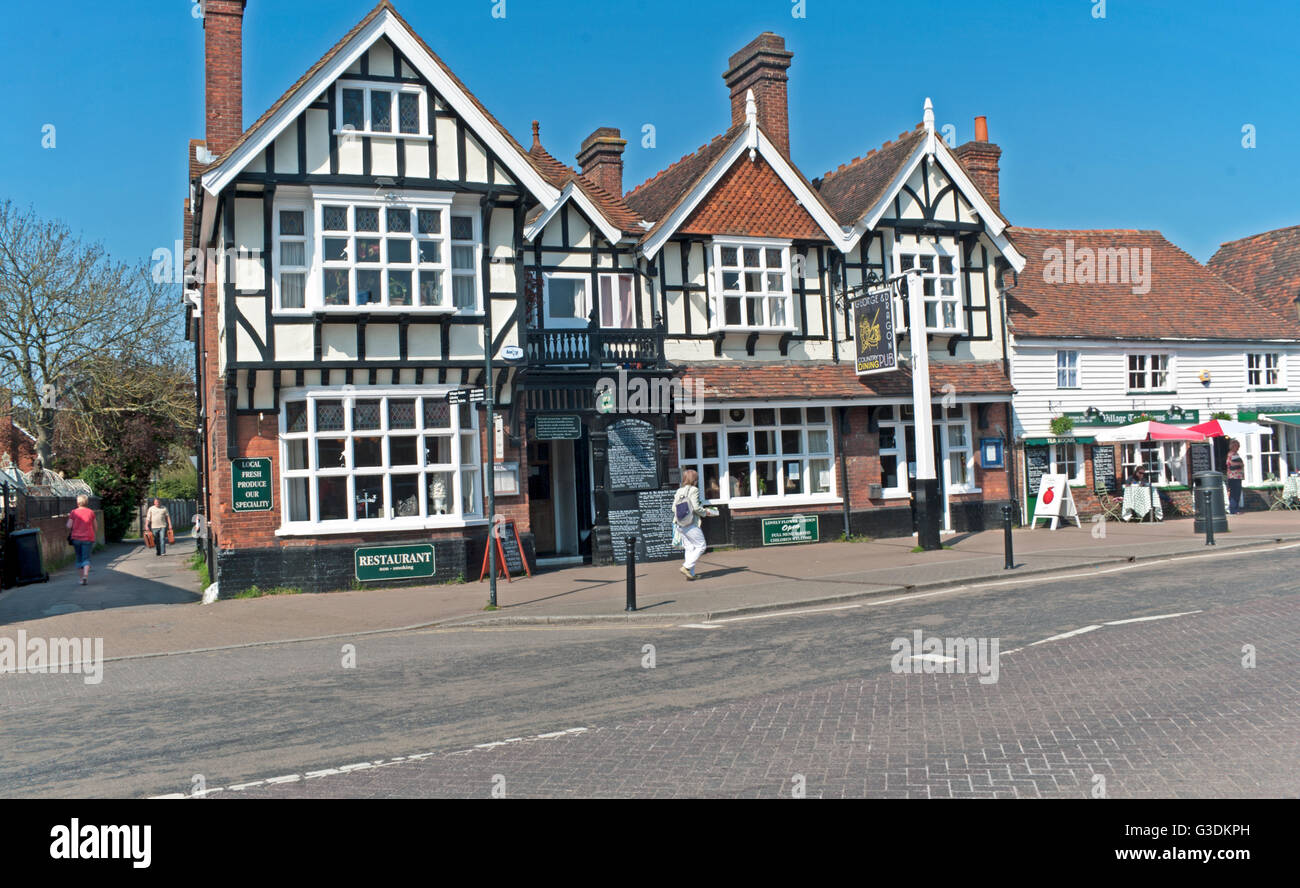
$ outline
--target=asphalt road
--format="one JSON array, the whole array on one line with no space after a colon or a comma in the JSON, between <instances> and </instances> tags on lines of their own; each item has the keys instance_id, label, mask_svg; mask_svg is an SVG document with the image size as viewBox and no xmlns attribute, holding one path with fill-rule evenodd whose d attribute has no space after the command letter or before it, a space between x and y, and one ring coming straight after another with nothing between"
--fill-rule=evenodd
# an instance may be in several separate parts
<instances>
[{"instance_id":1,"label":"asphalt road","mask_svg":"<svg viewBox=\"0 0 1300 888\"><path fill-rule=\"evenodd\" d=\"M2 675L0 685L0 796L143 796L222 788L213 798L261 795L605 795L788 795L801 785L808 796L1086 795L1097 793L1096 773L1108 778L1108 795L1300 795L1297 580L1300 547L1106 571L1090 576L965 589L828 611L737 620L708 628L649 626L437 630L358 638L353 669L343 642L311 642L106 663L100 685L73 675ZM998 682L984 684L976 675L894 673L891 642L920 630L925 636L997 638L1002 655ZM229 787L284 776L293 782L230 791ZM307 780L308 773L365 763L372 766ZM1097 624L1101 629L1036 645L1031 643ZM1258 664L1242 668L1242 645L1254 645ZM1108 626L1103 623L1177 613L1170 619Z\"/></svg>"}]
</instances>

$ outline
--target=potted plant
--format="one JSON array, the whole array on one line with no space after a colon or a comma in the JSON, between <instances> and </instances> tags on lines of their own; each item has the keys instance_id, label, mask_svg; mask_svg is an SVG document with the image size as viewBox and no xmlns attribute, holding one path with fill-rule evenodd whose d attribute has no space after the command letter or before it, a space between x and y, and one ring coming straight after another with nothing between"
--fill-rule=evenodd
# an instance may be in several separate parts
<instances>
[{"instance_id":1,"label":"potted plant","mask_svg":"<svg viewBox=\"0 0 1300 888\"><path fill-rule=\"evenodd\" d=\"M1211 419L1216 420L1232 420L1231 414L1223 411L1216 411L1211 414Z\"/></svg>"},{"instance_id":2,"label":"potted plant","mask_svg":"<svg viewBox=\"0 0 1300 888\"><path fill-rule=\"evenodd\" d=\"M1065 436L1070 434L1074 427L1074 419L1065 415L1060 415L1051 419L1050 424L1050 428L1053 434L1057 436Z\"/></svg>"},{"instance_id":3,"label":"potted plant","mask_svg":"<svg viewBox=\"0 0 1300 888\"><path fill-rule=\"evenodd\" d=\"M1142 422L1153 421L1154 419L1151 414L1144 412L1133 419L1133 423Z\"/></svg>"}]
</instances>

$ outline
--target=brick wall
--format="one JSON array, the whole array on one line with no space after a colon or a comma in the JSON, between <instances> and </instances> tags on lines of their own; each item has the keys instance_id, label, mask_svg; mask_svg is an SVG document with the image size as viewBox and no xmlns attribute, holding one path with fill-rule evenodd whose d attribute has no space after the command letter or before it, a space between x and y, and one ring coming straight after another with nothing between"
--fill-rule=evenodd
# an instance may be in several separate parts
<instances>
[{"instance_id":1,"label":"brick wall","mask_svg":"<svg viewBox=\"0 0 1300 888\"><path fill-rule=\"evenodd\" d=\"M235 143L243 133L242 118L242 22L245 0L208 0L204 3L205 59L206 145L215 155L220 155Z\"/></svg>"}]
</instances>

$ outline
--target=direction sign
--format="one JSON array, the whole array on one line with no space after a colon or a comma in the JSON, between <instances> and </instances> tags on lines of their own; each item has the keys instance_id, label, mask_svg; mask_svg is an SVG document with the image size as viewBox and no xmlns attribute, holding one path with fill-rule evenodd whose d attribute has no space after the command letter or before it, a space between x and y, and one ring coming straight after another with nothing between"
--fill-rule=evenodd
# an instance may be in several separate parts
<instances>
[{"instance_id":1,"label":"direction sign","mask_svg":"<svg viewBox=\"0 0 1300 888\"><path fill-rule=\"evenodd\" d=\"M446 394L450 404L479 403L485 401L485 391L481 388L475 389L455 389L451 390Z\"/></svg>"}]
</instances>

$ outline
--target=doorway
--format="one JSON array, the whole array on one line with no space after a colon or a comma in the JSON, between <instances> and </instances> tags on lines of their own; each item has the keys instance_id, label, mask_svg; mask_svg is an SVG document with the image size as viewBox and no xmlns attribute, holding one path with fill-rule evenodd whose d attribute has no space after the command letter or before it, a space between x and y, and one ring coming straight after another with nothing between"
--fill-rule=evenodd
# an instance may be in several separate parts
<instances>
[{"instance_id":1,"label":"doorway","mask_svg":"<svg viewBox=\"0 0 1300 888\"><path fill-rule=\"evenodd\" d=\"M935 474L938 481L939 493L943 506L941 526L942 532L949 533L953 531L948 493L948 479L947 450L944 445L941 423L937 421L933 427L933 451ZM915 425L910 423L904 427L905 446L908 462L909 489L915 491L916 467ZM919 530L914 498L912 504L912 521L913 533Z\"/></svg>"},{"instance_id":2,"label":"doorway","mask_svg":"<svg viewBox=\"0 0 1300 888\"><path fill-rule=\"evenodd\" d=\"M579 439L530 441L528 451L529 476L528 480L530 524L534 535L534 544L539 558L560 563L591 560L592 499L586 428Z\"/></svg>"}]
</instances>

